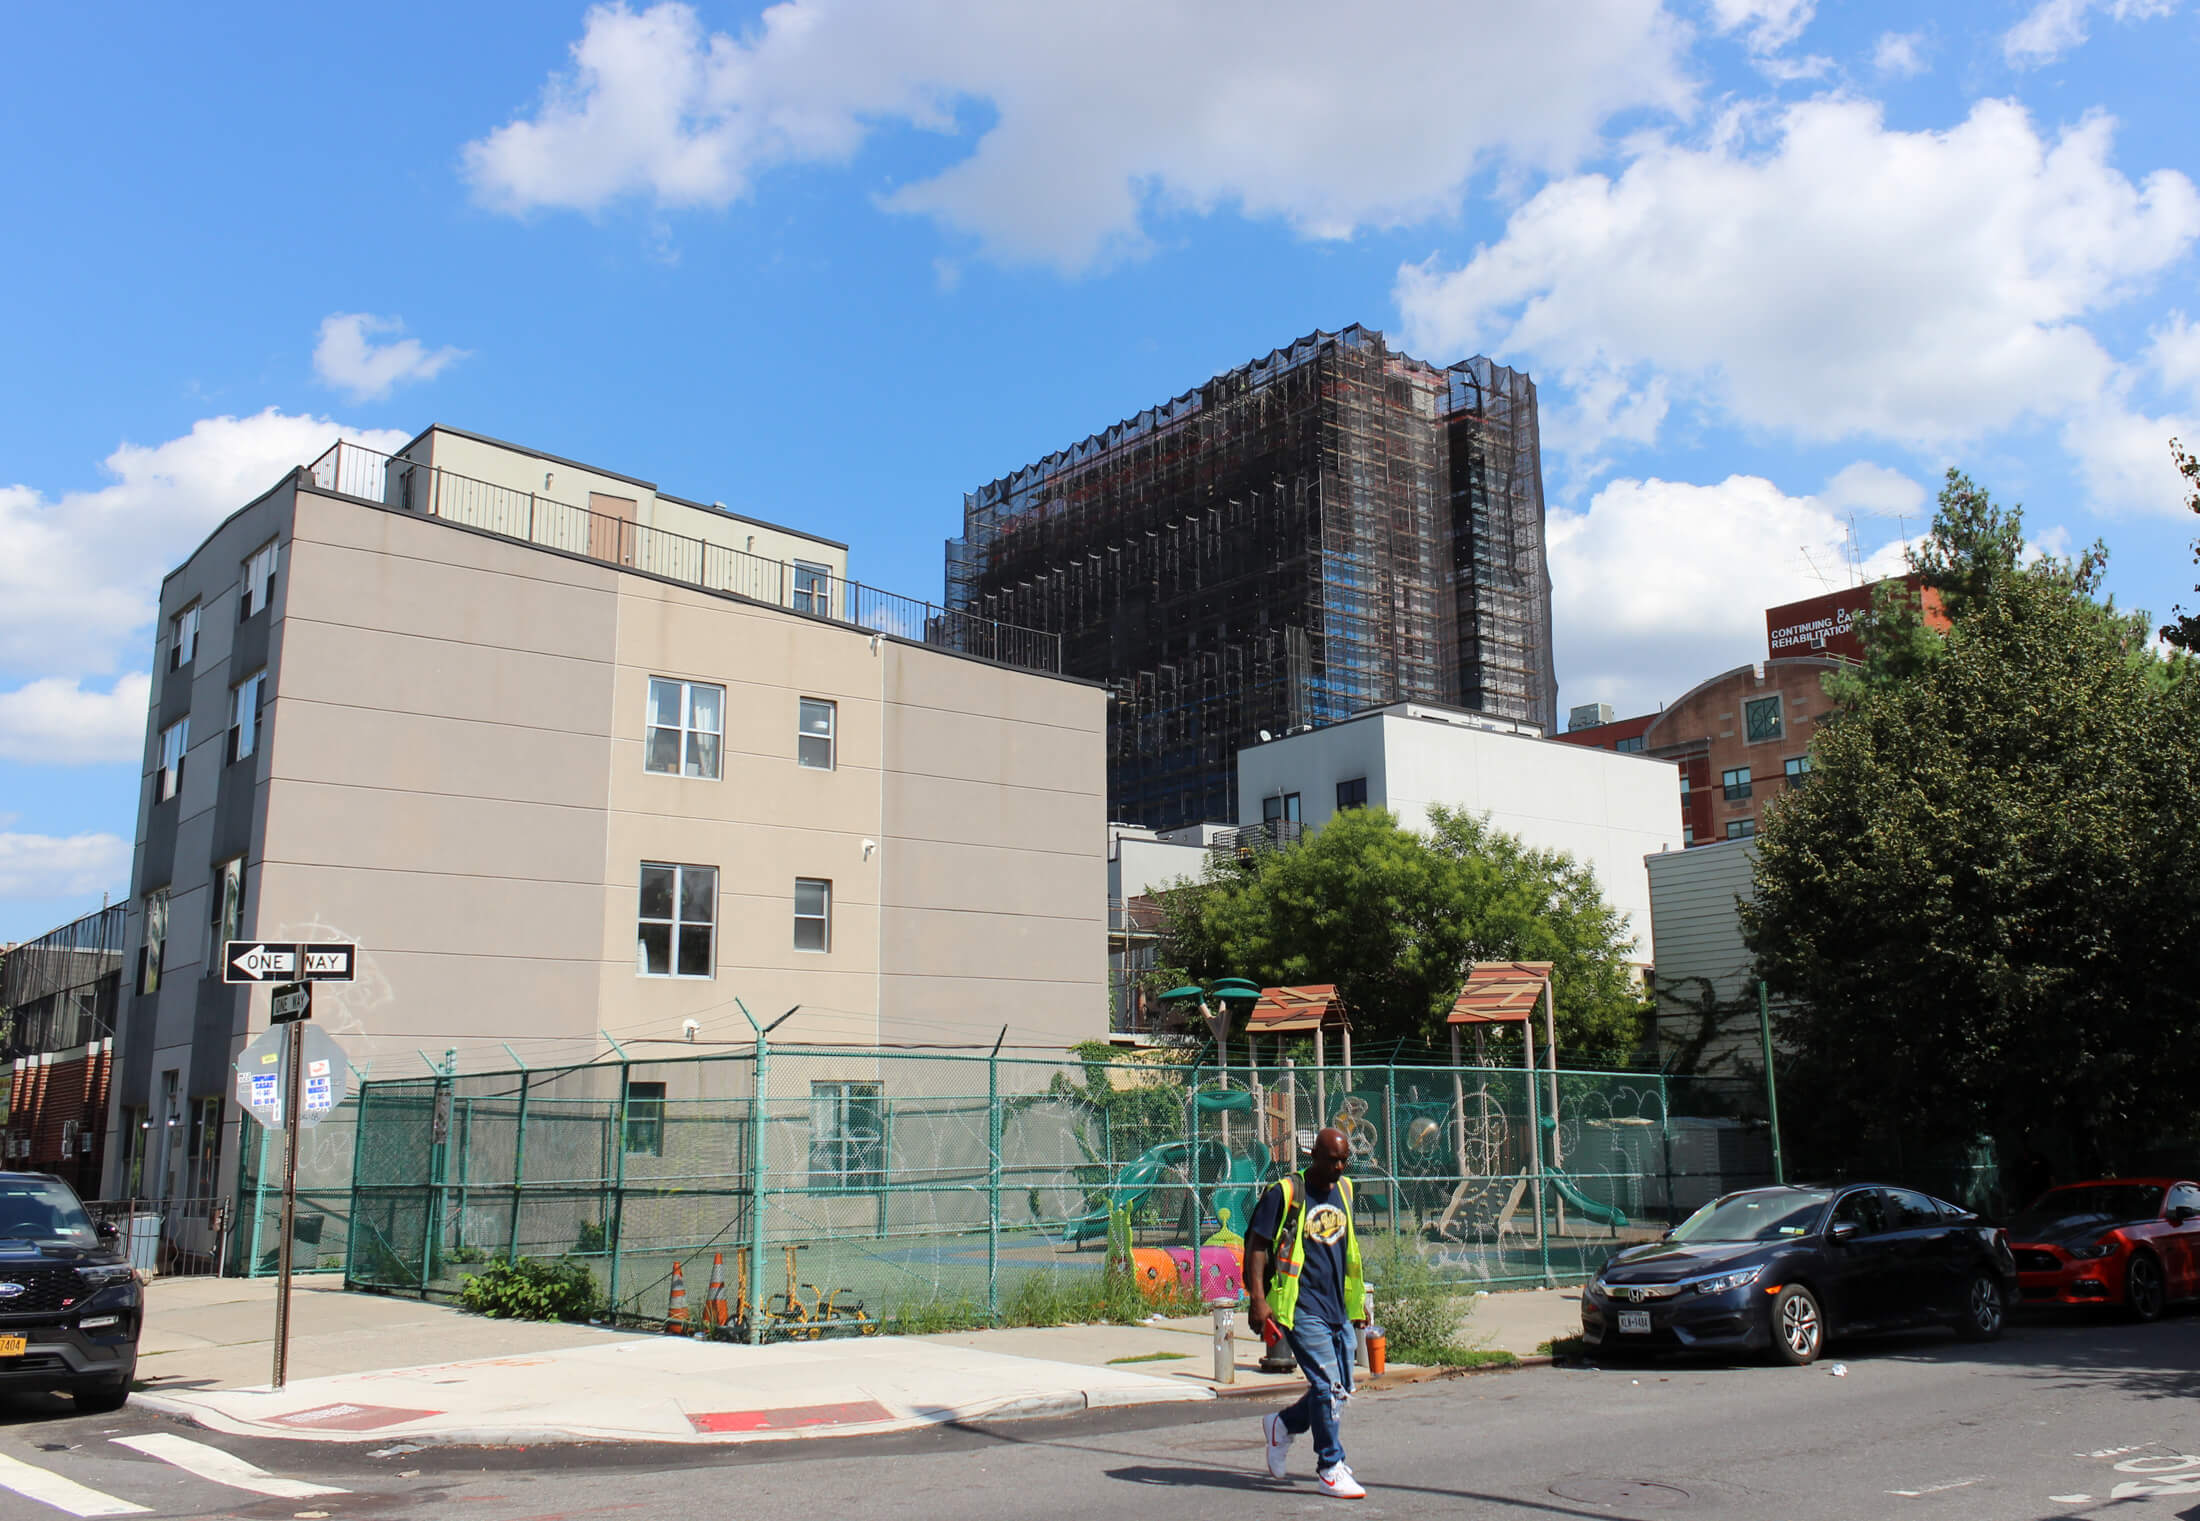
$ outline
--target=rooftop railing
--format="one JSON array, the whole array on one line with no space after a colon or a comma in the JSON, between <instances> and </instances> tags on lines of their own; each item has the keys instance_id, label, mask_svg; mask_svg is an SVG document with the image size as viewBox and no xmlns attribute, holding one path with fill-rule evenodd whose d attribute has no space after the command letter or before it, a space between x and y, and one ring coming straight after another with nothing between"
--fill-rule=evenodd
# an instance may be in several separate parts
<instances>
[{"instance_id":1,"label":"rooftop railing","mask_svg":"<svg viewBox=\"0 0 2200 1521\"><path fill-rule=\"evenodd\" d=\"M956 611L822 572L815 567L777 560L409 460L340 440L309 468L317 488L472 527L511 540L557 549L843 624L1028 669L1056 673L1061 670L1061 636Z\"/></svg>"}]
</instances>

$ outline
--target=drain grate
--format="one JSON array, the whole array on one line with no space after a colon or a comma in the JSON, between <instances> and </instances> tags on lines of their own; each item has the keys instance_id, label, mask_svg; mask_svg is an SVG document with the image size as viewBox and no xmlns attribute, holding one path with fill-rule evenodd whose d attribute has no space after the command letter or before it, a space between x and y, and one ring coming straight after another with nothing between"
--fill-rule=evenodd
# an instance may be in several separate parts
<instances>
[{"instance_id":1,"label":"drain grate","mask_svg":"<svg viewBox=\"0 0 2200 1521\"><path fill-rule=\"evenodd\" d=\"M1548 1492L1557 1497L1609 1508L1635 1510L1660 1510L1681 1507L1691 1499L1689 1492L1675 1485L1649 1480L1590 1477L1580 1477L1548 1485Z\"/></svg>"}]
</instances>

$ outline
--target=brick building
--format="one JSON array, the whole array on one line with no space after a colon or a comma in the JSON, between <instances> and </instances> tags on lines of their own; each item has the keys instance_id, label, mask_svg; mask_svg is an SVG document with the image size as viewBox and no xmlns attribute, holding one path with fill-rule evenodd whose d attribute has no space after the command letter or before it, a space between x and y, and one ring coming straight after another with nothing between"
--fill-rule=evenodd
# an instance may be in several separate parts
<instances>
[{"instance_id":1,"label":"brick building","mask_svg":"<svg viewBox=\"0 0 2200 1521\"><path fill-rule=\"evenodd\" d=\"M114 1014L119 996L127 906L114 904L10 949L0 973L0 1060L6 1063L5 1125L0 1130L0 1166L55 1173L89 1196L97 1191L103 1159L104 1114L112 1061Z\"/></svg>"}]
</instances>

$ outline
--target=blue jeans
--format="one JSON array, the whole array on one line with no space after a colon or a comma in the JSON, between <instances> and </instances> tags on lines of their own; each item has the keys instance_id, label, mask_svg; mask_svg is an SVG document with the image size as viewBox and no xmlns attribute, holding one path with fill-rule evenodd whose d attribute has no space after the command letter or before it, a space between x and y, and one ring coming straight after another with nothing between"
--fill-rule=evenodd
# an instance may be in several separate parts
<instances>
[{"instance_id":1,"label":"blue jeans","mask_svg":"<svg viewBox=\"0 0 2200 1521\"><path fill-rule=\"evenodd\" d=\"M1318 1467L1323 1470L1346 1459L1340 1433L1341 1404L1353 1387L1353 1369L1356 1331L1349 1321L1334 1325L1309 1313L1302 1306L1285 1334L1309 1386L1306 1393L1280 1415L1285 1429L1296 1436L1312 1429Z\"/></svg>"}]
</instances>

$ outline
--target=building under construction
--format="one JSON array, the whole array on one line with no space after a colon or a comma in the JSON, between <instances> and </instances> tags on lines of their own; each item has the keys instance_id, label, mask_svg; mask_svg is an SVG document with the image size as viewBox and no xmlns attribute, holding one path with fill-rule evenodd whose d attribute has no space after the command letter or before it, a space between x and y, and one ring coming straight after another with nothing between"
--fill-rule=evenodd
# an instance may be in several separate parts
<instances>
[{"instance_id":1,"label":"building under construction","mask_svg":"<svg viewBox=\"0 0 2200 1521\"><path fill-rule=\"evenodd\" d=\"M963 535L946 546L949 607L1062 635L1062 671L1110 684L1110 817L1155 828L1236 819L1235 752L1258 738L1406 699L1441 702L1553 727L1556 697L1535 388L1528 376L1479 357L1442 369L1392 350L1381 333L1357 326L1313 334L966 495Z\"/></svg>"}]
</instances>

